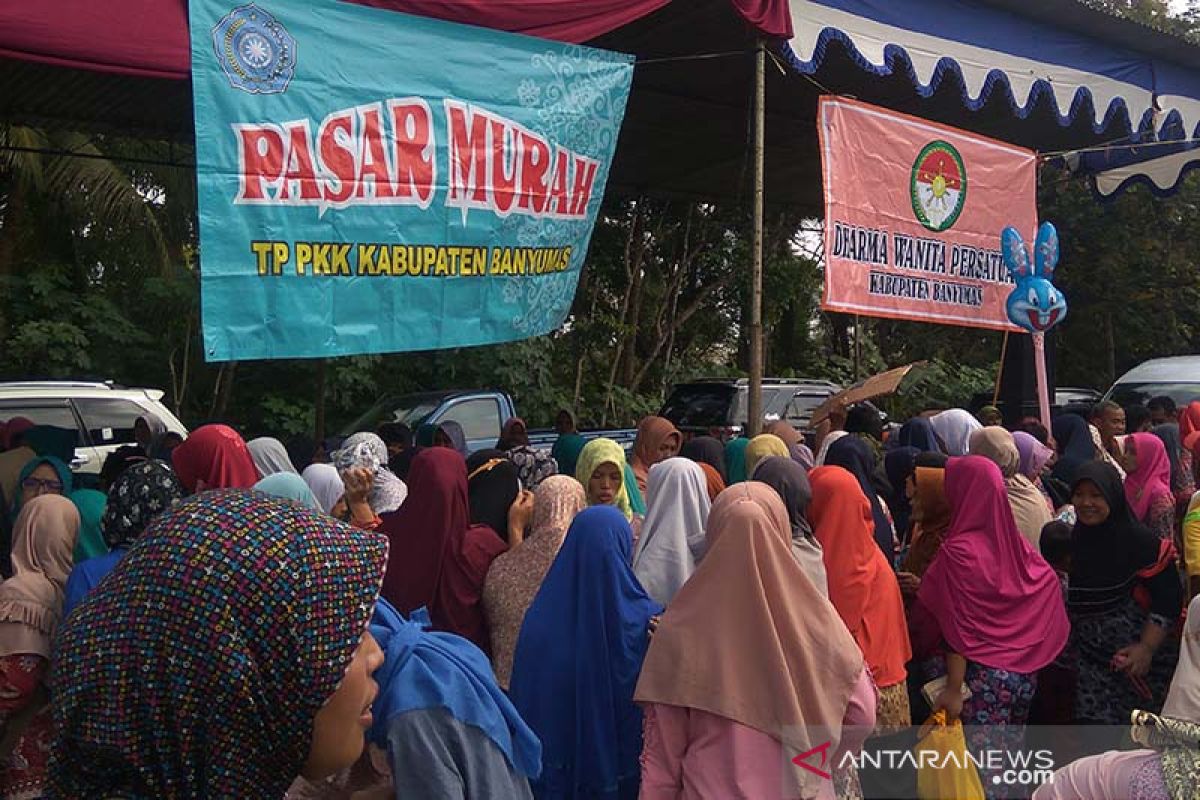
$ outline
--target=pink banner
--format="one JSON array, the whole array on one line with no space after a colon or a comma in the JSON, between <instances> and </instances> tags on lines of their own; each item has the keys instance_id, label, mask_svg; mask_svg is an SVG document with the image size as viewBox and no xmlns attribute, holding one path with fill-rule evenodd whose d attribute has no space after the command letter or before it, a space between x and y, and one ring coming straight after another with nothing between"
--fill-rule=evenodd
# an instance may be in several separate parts
<instances>
[{"instance_id":1,"label":"pink banner","mask_svg":"<svg viewBox=\"0 0 1200 800\"><path fill-rule=\"evenodd\" d=\"M1007 224L1032 237L1036 227L1036 154L1031 151L939 124L851 100L828 96L821 98L818 124L822 155L825 202L825 289L821 307L830 311L976 327L1018 331L1007 319L1005 304L1013 285L1000 252L1000 233Z\"/></svg>"}]
</instances>

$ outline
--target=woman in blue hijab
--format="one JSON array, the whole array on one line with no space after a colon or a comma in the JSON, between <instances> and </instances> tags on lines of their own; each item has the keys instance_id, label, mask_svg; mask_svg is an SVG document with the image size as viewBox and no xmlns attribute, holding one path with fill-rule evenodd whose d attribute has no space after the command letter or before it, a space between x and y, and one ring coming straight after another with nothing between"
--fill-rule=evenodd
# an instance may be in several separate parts
<instances>
[{"instance_id":1,"label":"woman in blue hijab","mask_svg":"<svg viewBox=\"0 0 1200 800\"><path fill-rule=\"evenodd\" d=\"M322 508L313 492L301 476L290 472L278 472L262 479L251 488L256 491L283 499L290 500L308 508L321 512Z\"/></svg>"},{"instance_id":2,"label":"woman in blue hijab","mask_svg":"<svg viewBox=\"0 0 1200 800\"><path fill-rule=\"evenodd\" d=\"M897 435L897 445L905 447L912 447L921 452L933 452L938 453L943 452L928 417L918 416L911 419L901 427Z\"/></svg>"},{"instance_id":3,"label":"woman in blue hijab","mask_svg":"<svg viewBox=\"0 0 1200 800\"><path fill-rule=\"evenodd\" d=\"M630 567L632 534L624 515L612 506L596 505L577 514L564 543L526 616L517 643L510 687L512 702L542 742L542 774L532 785L537 800L636 800L639 791L642 742L642 711L633 703L633 694L648 645L651 620L663 610L643 589Z\"/></svg>"},{"instance_id":4,"label":"woman in blue hijab","mask_svg":"<svg viewBox=\"0 0 1200 800\"><path fill-rule=\"evenodd\" d=\"M1073 483L1076 470L1084 464L1099 457L1085 419L1073 413L1064 413L1053 420L1052 426L1054 439L1058 449L1059 458L1052 469L1053 477L1069 485Z\"/></svg>"},{"instance_id":5,"label":"woman in blue hijab","mask_svg":"<svg viewBox=\"0 0 1200 800\"><path fill-rule=\"evenodd\" d=\"M531 799L529 781L541 771L541 743L498 686L487 657L475 645L456 635L428 630L431 624L427 611L418 608L407 620L385 600L379 599L370 628L386 659L374 676L380 691L373 705L374 722L369 739L387 752L396 799L455 797L471 800L496 798Z\"/></svg>"},{"instance_id":6,"label":"woman in blue hijab","mask_svg":"<svg viewBox=\"0 0 1200 800\"><path fill-rule=\"evenodd\" d=\"M917 465L917 457L923 452L913 446L900 446L887 451L884 457L884 470L892 491L884 498L892 515L895 530L902 544L908 542L909 538L912 509L907 485L909 478L914 475Z\"/></svg>"}]
</instances>

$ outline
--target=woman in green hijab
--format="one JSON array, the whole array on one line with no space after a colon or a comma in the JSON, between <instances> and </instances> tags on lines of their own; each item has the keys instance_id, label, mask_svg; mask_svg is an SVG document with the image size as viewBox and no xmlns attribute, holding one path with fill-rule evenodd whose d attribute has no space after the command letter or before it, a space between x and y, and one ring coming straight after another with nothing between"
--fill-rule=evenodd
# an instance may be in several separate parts
<instances>
[{"instance_id":1,"label":"woman in green hijab","mask_svg":"<svg viewBox=\"0 0 1200 800\"><path fill-rule=\"evenodd\" d=\"M79 489L69 493L69 498L78 510L80 517L80 527L73 553L74 564L78 564L87 559L106 554L109 550L101 533L101 522L107 503L107 496L102 492L92 489Z\"/></svg>"},{"instance_id":2,"label":"woman in green hijab","mask_svg":"<svg viewBox=\"0 0 1200 800\"><path fill-rule=\"evenodd\" d=\"M559 435L552 448L551 455L557 463L560 474L575 475L579 457L587 442L577 429L573 413L563 408L558 413L555 423L555 428Z\"/></svg>"},{"instance_id":3,"label":"woman in green hijab","mask_svg":"<svg viewBox=\"0 0 1200 800\"><path fill-rule=\"evenodd\" d=\"M728 441L725 450L725 459L727 482L729 486L745 481L749 478L746 472L746 451L750 443L749 439L742 437Z\"/></svg>"}]
</instances>

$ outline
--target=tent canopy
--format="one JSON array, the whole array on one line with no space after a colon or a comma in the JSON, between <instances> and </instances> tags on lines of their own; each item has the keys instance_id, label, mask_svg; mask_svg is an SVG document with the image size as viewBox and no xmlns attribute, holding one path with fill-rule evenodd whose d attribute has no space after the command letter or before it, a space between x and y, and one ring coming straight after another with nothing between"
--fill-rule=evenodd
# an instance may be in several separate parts
<instances>
[{"instance_id":1,"label":"tent canopy","mask_svg":"<svg viewBox=\"0 0 1200 800\"><path fill-rule=\"evenodd\" d=\"M1093 9L1075 0L710 0L581 0L567 4L530 0L358 0L372 5L634 53L640 59L609 184L613 191L711 199L747 197L753 42L761 36L770 40L775 63L768 69L766 201L819 212L821 195L815 124L816 98L824 92L844 94L1046 152L1073 151L1119 140L1153 145L1081 153L1068 163L1095 176L1101 193L1110 193L1139 180L1151 182L1159 192L1171 191L1193 160L1194 144L1161 145L1193 136L1200 122L1200 49L1178 38ZM0 6L0 121L145 135L190 143L192 130L186 5L182 0L60 1Z\"/></svg>"},{"instance_id":2,"label":"tent canopy","mask_svg":"<svg viewBox=\"0 0 1200 800\"><path fill-rule=\"evenodd\" d=\"M790 0L795 34L782 49L794 68L807 75L820 71L831 50L839 47L866 73L885 78L902 73L920 97L931 97L948 81L958 85L962 107L977 110L998 101L1016 120L1038 115L1039 106L1056 115L1061 127L1079 129L1087 122L1103 147L1087 148L1086 136L1073 145L1048 139L1029 143L1036 150L1088 148L1084 153L1070 154L1068 165L1094 177L1098 193L1107 196L1134 182L1148 182L1160 195L1174 191L1184 171L1200 159L1192 159L1195 143L1168 144L1192 139L1200 128L1200 49L1182 39L1069 0L990 0L984 3L959 0Z\"/></svg>"}]
</instances>

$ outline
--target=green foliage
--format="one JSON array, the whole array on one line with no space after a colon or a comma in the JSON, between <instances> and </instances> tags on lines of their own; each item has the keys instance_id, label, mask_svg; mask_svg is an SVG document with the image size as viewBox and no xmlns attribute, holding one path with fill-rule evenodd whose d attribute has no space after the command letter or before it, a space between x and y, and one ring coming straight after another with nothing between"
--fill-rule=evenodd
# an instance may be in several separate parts
<instances>
[{"instance_id":1,"label":"green foliage","mask_svg":"<svg viewBox=\"0 0 1200 800\"><path fill-rule=\"evenodd\" d=\"M946 408L963 405L975 394L993 391L998 361L987 367L976 367L935 358L912 372L896 395L886 399L882 404L893 419L905 420L925 410L936 408Z\"/></svg>"},{"instance_id":2,"label":"green foliage","mask_svg":"<svg viewBox=\"0 0 1200 800\"><path fill-rule=\"evenodd\" d=\"M206 365L201 345L194 172L191 168L147 165L191 160L170 143L0 126L0 200L0 378L91 377L163 388L188 424L219 417L237 422L248 435L310 433L322 374L327 432L338 431L382 396L437 389L496 388L510 392L530 426L548 426L558 408L573 408L583 425L630 425L657 408L673 383L699 377L745 376L749 365L746 317L750 292L750 219L744 206L638 198L607 198L596 226L571 314L561 331L535 339L479 348L333 359L324 363L302 360ZM1102 205L1078 179L1044 170L1038 212L1060 229L1063 251L1057 279L1070 300L1071 316L1054 332L1060 384L1104 388L1117 373L1146 358L1199 350L1200 286L1194 273L1200 245L1200 183L1188 179L1177 196L1164 202L1138 189ZM823 313L819 309L822 273L812 232L820 225L785 210L766 219L763 288L766 375L824 378L846 385L873 372L920 360L928 361L884 407L897 419L927 408L962 404L993 387L1003 337L996 332ZM1173 17L1165 0L1087 0L1092 6L1198 41L1197 2ZM74 150L96 158L66 158L27 152L31 148Z\"/></svg>"},{"instance_id":3,"label":"green foliage","mask_svg":"<svg viewBox=\"0 0 1200 800\"><path fill-rule=\"evenodd\" d=\"M299 401L295 399L274 394L269 394L263 398L261 405L261 426L263 430L271 432L279 436L288 437L312 433L315 422L315 411L312 401Z\"/></svg>"},{"instance_id":4,"label":"green foliage","mask_svg":"<svg viewBox=\"0 0 1200 800\"><path fill-rule=\"evenodd\" d=\"M64 378L88 369L91 363L87 351L88 338L81 329L67 322L45 321L27 321L16 326L6 345L13 367L19 371L45 374L49 377Z\"/></svg>"}]
</instances>

